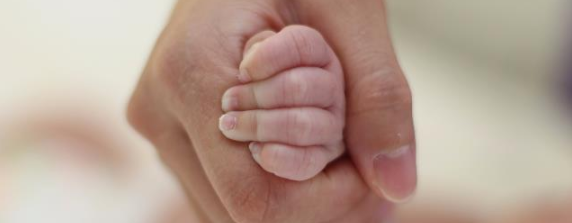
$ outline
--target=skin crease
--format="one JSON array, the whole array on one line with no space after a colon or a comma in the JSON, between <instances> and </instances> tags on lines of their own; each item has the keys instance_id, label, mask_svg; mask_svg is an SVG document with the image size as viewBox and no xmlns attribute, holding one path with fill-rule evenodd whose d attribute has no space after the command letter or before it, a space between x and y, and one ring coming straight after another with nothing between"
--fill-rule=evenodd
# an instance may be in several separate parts
<instances>
[{"instance_id":1,"label":"skin crease","mask_svg":"<svg viewBox=\"0 0 572 223\"><path fill-rule=\"evenodd\" d=\"M170 21L159 39L132 97L128 111L129 121L139 132L153 143L162 159L177 176L187 193L194 210L202 222L381 222L390 217L391 204L381 198L384 194L374 185L371 159L382 148L394 148L403 144L414 145L409 88L395 61L385 26L378 27L381 31L363 31L359 36L366 39L385 39L380 43L374 44L375 51L370 50L350 33L336 34L342 28L330 27L324 22L332 19L357 18L361 15L377 14L371 18L383 18L383 6L380 1L366 0L358 2L351 1L213 0L181 1L177 5ZM222 114L220 100L225 90L238 84L238 69L246 40L263 30L279 30L287 25L301 22L318 29L332 45L347 70L348 96L348 128L346 134L353 160L346 156L335 161L316 177L304 182L284 180L262 170L252 159L246 143L234 142L225 138L218 130L218 119ZM410 172L402 179L393 179L392 184L405 183L396 194L405 196L415 188L415 172ZM365 22L348 20L333 23L351 26ZM365 56L390 58L369 63ZM372 73L367 76L358 76L357 67L368 67L361 72ZM352 43L356 48L343 47L342 42ZM379 142L372 137L372 133L380 133ZM362 49L365 55L358 54L354 49ZM360 148L357 153L352 152L353 147ZM367 123L368 119L378 126ZM357 130L366 132L359 135Z\"/></svg>"},{"instance_id":2,"label":"skin crease","mask_svg":"<svg viewBox=\"0 0 572 223\"><path fill-rule=\"evenodd\" d=\"M239 68L248 71L249 78L243 78L243 85L234 86L225 92L222 101L222 108L226 113L221 119L221 132L230 139L245 142L252 142L249 146L255 160L265 170L276 175L290 180L303 181L313 177L322 171L326 165L344 153L343 131L345 120L345 101L343 77L341 66L332 50L319 32L306 26L291 25L282 29L279 33L261 32L250 39L247 44L244 57ZM226 119L227 125L235 127L229 130L224 127ZM263 35L267 38L258 37Z\"/></svg>"}]
</instances>

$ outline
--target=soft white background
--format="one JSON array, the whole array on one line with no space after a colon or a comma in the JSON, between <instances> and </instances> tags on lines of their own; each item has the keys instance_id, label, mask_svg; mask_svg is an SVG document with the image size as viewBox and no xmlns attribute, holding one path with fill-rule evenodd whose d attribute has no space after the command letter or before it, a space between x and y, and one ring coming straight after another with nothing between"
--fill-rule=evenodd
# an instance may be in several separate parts
<instances>
[{"instance_id":1,"label":"soft white background","mask_svg":"<svg viewBox=\"0 0 572 223\"><path fill-rule=\"evenodd\" d=\"M528 199L544 195L553 196L572 190L572 121L568 119L557 96L558 77L557 68L565 26L566 0L523 1L506 0L456 1L452 0L410 1L388 0L392 33L398 56L414 91L416 125L418 136L420 183L417 200L443 198L465 200L489 214ZM13 168L8 176L0 176L0 223L46 222L150 222L165 201L165 194L176 194L175 188L159 163L151 147L127 128L123 116L126 103L149 53L169 14L173 1L155 0L0 0L0 7L0 133L11 131L1 125L5 121L16 117L32 103L48 107L67 101L80 101L106 113L108 120L118 126L135 148L126 148L138 161L140 168L132 183L116 188L106 182L115 180L105 176L79 175L77 182L54 181L52 173L30 175L27 170L43 158L29 153L24 160L4 165ZM10 191L9 196L2 196L2 180L29 186Z\"/></svg>"}]
</instances>

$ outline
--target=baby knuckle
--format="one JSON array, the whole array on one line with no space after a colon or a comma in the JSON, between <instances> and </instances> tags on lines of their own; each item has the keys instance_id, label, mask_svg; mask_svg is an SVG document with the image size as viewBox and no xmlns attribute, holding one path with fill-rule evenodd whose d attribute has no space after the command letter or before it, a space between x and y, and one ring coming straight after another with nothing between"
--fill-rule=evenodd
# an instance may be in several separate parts
<instances>
[{"instance_id":1,"label":"baby knuckle","mask_svg":"<svg viewBox=\"0 0 572 223\"><path fill-rule=\"evenodd\" d=\"M338 92L343 92L343 82L341 81L337 81L335 76L331 74L329 74L325 76L322 81L318 82L321 83L323 87L324 85L324 92L328 94L329 95L335 95L340 93Z\"/></svg>"},{"instance_id":2,"label":"baby knuckle","mask_svg":"<svg viewBox=\"0 0 572 223\"><path fill-rule=\"evenodd\" d=\"M285 98L286 96L292 104L293 103L297 101L301 101L305 99L309 88L308 83L309 82L304 79L304 75L303 75L291 73L288 75L287 82Z\"/></svg>"},{"instance_id":3,"label":"baby knuckle","mask_svg":"<svg viewBox=\"0 0 572 223\"><path fill-rule=\"evenodd\" d=\"M318 57L323 57L327 56L328 48L322 35L316 30L306 26L296 25L285 28L285 32L289 33L291 40L294 44L295 47L302 62L312 57L315 54L320 56Z\"/></svg>"},{"instance_id":4,"label":"baby knuckle","mask_svg":"<svg viewBox=\"0 0 572 223\"><path fill-rule=\"evenodd\" d=\"M306 140L308 136L312 135L315 129L315 128L313 121L317 119L312 118L312 115L308 113L302 112L300 112L297 125L298 127L298 135L297 139L301 141L301 143L305 143Z\"/></svg>"},{"instance_id":5,"label":"baby knuckle","mask_svg":"<svg viewBox=\"0 0 572 223\"><path fill-rule=\"evenodd\" d=\"M323 137L319 140L322 142L331 142L338 141L343 139L343 121L341 120L337 117L333 115L329 114L326 115L322 115L320 124L317 128L316 126L313 134L318 135Z\"/></svg>"},{"instance_id":6,"label":"baby knuckle","mask_svg":"<svg viewBox=\"0 0 572 223\"><path fill-rule=\"evenodd\" d=\"M258 112L247 112L245 117L248 122L248 126L251 126L251 130L250 131L254 134L254 138L255 138L260 141L261 135L260 129L264 129L259 126L260 124L260 113Z\"/></svg>"},{"instance_id":7,"label":"baby knuckle","mask_svg":"<svg viewBox=\"0 0 572 223\"><path fill-rule=\"evenodd\" d=\"M326 123L323 128L323 131L327 132L329 134L324 134L328 136L330 140L327 141L337 141L344 137L342 136L343 132L344 126L344 121L333 115L328 115L326 119Z\"/></svg>"},{"instance_id":8,"label":"baby knuckle","mask_svg":"<svg viewBox=\"0 0 572 223\"><path fill-rule=\"evenodd\" d=\"M306 26L296 25L298 26L292 26L288 28L286 28L286 31L291 33L293 40L298 42L299 46L304 48L311 47L313 43L317 40L321 39L321 34L316 30Z\"/></svg>"},{"instance_id":9,"label":"baby knuckle","mask_svg":"<svg viewBox=\"0 0 572 223\"><path fill-rule=\"evenodd\" d=\"M332 141L343 141L344 137L344 134L343 136L345 126L344 124L345 122L338 120L336 120L336 124L334 130L333 137Z\"/></svg>"},{"instance_id":10,"label":"baby knuckle","mask_svg":"<svg viewBox=\"0 0 572 223\"><path fill-rule=\"evenodd\" d=\"M293 144L299 144L304 142L304 138L312 131L312 126L310 122L311 121L305 111L299 110L289 111L286 121L286 127L287 135L286 143Z\"/></svg>"}]
</instances>

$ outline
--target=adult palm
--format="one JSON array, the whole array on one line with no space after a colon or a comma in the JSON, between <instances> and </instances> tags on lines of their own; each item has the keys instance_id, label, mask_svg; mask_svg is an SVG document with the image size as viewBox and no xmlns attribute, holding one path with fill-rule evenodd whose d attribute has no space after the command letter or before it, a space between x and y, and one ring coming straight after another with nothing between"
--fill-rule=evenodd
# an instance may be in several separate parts
<instances>
[{"instance_id":1,"label":"adult palm","mask_svg":"<svg viewBox=\"0 0 572 223\"><path fill-rule=\"evenodd\" d=\"M129 106L129 119L133 126L154 144L163 160L179 178L195 210L203 222L379 222L388 215L388 203L382 197L399 200L411 195L416 183L410 91L395 59L387 33L382 1L317 0L307 1L285 0L180 0L167 26L154 49ZM346 73L348 105L348 118L346 138L350 156L345 156L331 164L315 178L302 182L284 180L262 170L252 159L246 144L226 140L218 130L218 119L222 113L220 102L223 93L228 87L238 84L237 75L245 43L250 37L263 30L279 30L288 24L306 24L321 31L340 57ZM397 155L390 151L399 150ZM381 165L376 160L384 161Z\"/></svg>"}]
</instances>

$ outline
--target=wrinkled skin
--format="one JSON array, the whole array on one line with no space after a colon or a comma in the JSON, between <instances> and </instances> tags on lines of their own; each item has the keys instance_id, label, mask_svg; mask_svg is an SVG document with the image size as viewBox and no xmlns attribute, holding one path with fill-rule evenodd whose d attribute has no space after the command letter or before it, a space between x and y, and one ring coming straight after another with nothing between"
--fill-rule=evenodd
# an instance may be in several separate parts
<instances>
[{"instance_id":1,"label":"wrinkled skin","mask_svg":"<svg viewBox=\"0 0 572 223\"><path fill-rule=\"evenodd\" d=\"M131 124L156 147L160 156L179 178L194 210L202 222L381 222L390 217L390 206L384 197L394 201L406 199L413 191L416 184L414 136L411 114L411 93L395 59L385 24L383 1L376 0L352 1L348 0L181 0L177 5L170 21L156 45L130 103L128 114ZM220 102L223 92L230 87L238 84L237 76L245 42L256 33L268 29L277 31L288 24L303 24L315 28L321 32L339 56L346 76L347 122L345 137L349 153L328 166L322 173L308 181L297 182L281 179L262 170L252 159L246 144L228 140L218 131L218 119L222 114ZM380 183L372 162L376 154L389 152L406 144L412 148L405 160L388 162L390 173L386 172L384 182Z\"/></svg>"}]
</instances>

